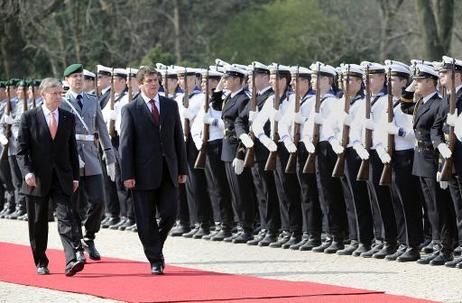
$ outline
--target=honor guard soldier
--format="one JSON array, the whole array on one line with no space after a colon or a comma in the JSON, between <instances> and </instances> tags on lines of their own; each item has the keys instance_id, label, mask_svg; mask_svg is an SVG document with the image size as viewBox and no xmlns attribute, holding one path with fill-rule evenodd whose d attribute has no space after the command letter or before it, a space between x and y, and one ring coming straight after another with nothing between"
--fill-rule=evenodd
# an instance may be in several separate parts
<instances>
[{"instance_id":1,"label":"honor guard soldier","mask_svg":"<svg viewBox=\"0 0 462 303\"><path fill-rule=\"evenodd\" d=\"M306 121L310 113L314 108L313 98L315 93L311 86L311 75L312 71L308 68L295 66L291 68L292 86L296 93L290 95L288 109L278 124L278 132L288 152L293 151L296 147L296 166L295 168L300 186L303 235L301 241L290 246L290 249L297 250L307 251L321 244L322 220L322 214L319 202L319 195L315 175L302 173L308 154L304 144L301 139L303 136L303 125ZM299 96L299 110L296 109L297 93ZM299 125L299 134L296 133L296 125ZM298 144L295 142L298 135Z\"/></svg>"},{"instance_id":2,"label":"honor guard soldier","mask_svg":"<svg viewBox=\"0 0 462 303\"><path fill-rule=\"evenodd\" d=\"M73 206L75 209L75 229L76 227L75 243L80 259L85 259L82 252L81 239L83 239L84 246L92 260L100 260L100 256L94 244L95 236L99 230L104 209L104 184L102 174L102 170L98 146L95 140L95 134L98 134L99 142L104 150L104 154L106 159L108 175L114 180L115 168L115 158L110 139L102 113L96 101L96 96L83 92L83 66L80 64L72 64L65 69L64 73L64 77L69 84L70 88L60 106L75 115L77 148L80 160L80 185L78 191L72 197ZM79 205L79 200L82 195L87 197L88 207L84 217L82 219L79 214L81 213L80 207L87 207L84 205ZM82 233L82 222L85 227L85 234Z\"/></svg>"},{"instance_id":3,"label":"honor guard soldier","mask_svg":"<svg viewBox=\"0 0 462 303\"><path fill-rule=\"evenodd\" d=\"M253 140L249 135L251 131L253 121L258 112L261 111L266 101L271 100L270 96L275 94L270 82L270 69L265 65L256 61L250 66L252 72L249 80L251 92L251 100L246 106L244 110L236 120L235 124L236 128L236 133L247 148L253 148L253 163L251 169L257 201L260 220L260 232L255 238L247 242L248 245L252 245L267 246L271 243L276 242L280 227L280 219L279 202L276 189L274 174L273 170L265 170L265 165L269 155L268 149L258 140ZM267 121L263 127L264 133L267 137L271 136L271 122ZM252 100L255 96L255 101Z\"/></svg>"},{"instance_id":4,"label":"honor guard soldier","mask_svg":"<svg viewBox=\"0 0 462 303\"><path fill-rule=\"evenodd\" d=\"M98 98L98 102L100 106L101 109L105 107L105 106L109 100L110 96L111 83L112 75L112 68L101 65L97 65L97 77L98 75L97 84L97 89L98 93L96 97Z\"/></svg>"},{"instance_id":5,"label":"honor guard soldier","mask_svg":"<svg viewBox=\"0 0 462 303\"><path fill-rule=\"evenodd\" d=\"M434 253L422 258L416 262L423 264L441 265L448 261L452 260L452 241L448 217L451 204L451 199L448 190L441 189L436 177L438 172L438 152L447 158L449 149L444 141L444 137L441 131L434 132L434 127L442 102L442 100L436 89L438 78L438 74L432 66L420 64L416 66L417 70L414 79L416 80L415 93L421 96L415 106L413 121L413 126L416 138L416 146L414 155L413 174L419 178L427 207L429 217L432 227L432 241L435 243L440 243L439 249L435 247Z\"/></svg>"},{"instance_id":6,"label":"honor guard soldier","mask_svg":"<svg viewBox=\"0 0 462 303\"><path fill-rule=\"evenodd\" d=\"M226 174L231 193L234 213L239 223L238 232L229 237L224 239L224 241L236 243L245 243L253 238L254 225L256 212L256 203L255 192L252 180L250 169L244 167L245 150L240 145L240 141L236 133L236 120L245 108L249 101L249 97L244 90L244 81L247 71L232 65L226 65L224 75L212 96L212 101L218 106L222 108L222 119L224 122L224 135L221 159L225 165ZM224 90L228 91L226 97L224 97Z\"/></svg>"},{"instance_id":7,"label":"honor guard soldier","mask_svg":"<svg viewBox=\"0 0 462 303\"><path fill-rule=\"evenodd\" d=\"M397 225L399 247L396 252L385 257L388 260L396 260L400 262L417 261L420 257L419 250L419 246L423 241L423 220L422 207L423 195L420 189L420 184L418 178L412 174L412 169L414 156L415 138L414 131L412 125L412 115L404 113L401 109L400 103L403 92L409 84L411 73L410 67L401 62L393 60L385 60L386 71L390 78L387 82L391 84L393 116L392 121L384 120L379 132L377 132L380 143L387 151L390 157L382 157L391 160L392 174L392 191L393 197L392 201ZM389 144L391 144L392 152L390 155L389 151L391 150ZM384 165L391 165L385 162ZM382 136L380 140L380 132Z\"/></svg>"},{"instance_id":8,"label":"honor guard soldier","mask_svg":"<svg viewBox=\"0 0 462 303\"><path fill-rule=\"evenodd\" d=\"M207 192L207 183L204 169L195 169L195 162L198 155L198 151L191 135L191 128L199 111L203 105L205 95L201 92L196 75L201 70L193 68L188 68L176 67L179 80L179 84L185 93L177 95L176 100L178 104L185 138L188 163L188 178L186 181L186 193L189 210L190 222L195 226L192 230L184 234L184 237L200 239L210 233L210 226L213 221L212 209L210 198Z\"/></svg>"},{"instance_id":9,"label":"honor guard soldier","mask_svg":"<svg viewBox=\"0 0 462 303\"><path fill-rule=\"evenodd\" d=\"M205 173L207 180L207 187L213 207L214 218L216 223L214 232L201 238L215 241L221 241L232 235L232 229L234 221L230 190L228 185L224 163L221 159L223 139L224 135L224 123L221 117L222 113L221 102L218 104L210 102L211 98L208 99L209 104L207 113L204 106L202 106L195 119L191 129L191 134L197 150L201 153L205 152ZM209 89L208 96L212 96L223 74L215 70L203 71L202 78L202 89L205 98L207 89ZM204 136L208 129L208 140L204 142ZM196 160L196 166L198 165L199 157Z\"/></svg>"},{"instance_id":10,"label":"honor guard soldier","mask_svg":"<svg viewBox=\"0 0 462 303\"><path fill-rule=\"evenodd\" d=\"M311 65L312 75L311 81L312 87L316 88L316 97L314 105L315 109L311 111L309 116L303 127L303 134L305 142L314 142L317 144L307 144L307 150L312 154L316 153L315 163L316 171L315 170L320 200L321 208L327 221L327 232L330 236L320 245L313 248L312 251L332 254L344 248L344 240L347 229L346 215L344 197L340 179L332 176L332 172L336 162L337 154L343 153L343 147L339 144L341 131L334 122L342 118L342 104L337 97L332 87L337 72L333 67L320 62L316 62ZM319 142L313 141L314 135L318 135ZM317 124L319 127L319 133L314 132ZM319 103L316 107L317 99L319 99Z\"/></svg>"}]
</instances>

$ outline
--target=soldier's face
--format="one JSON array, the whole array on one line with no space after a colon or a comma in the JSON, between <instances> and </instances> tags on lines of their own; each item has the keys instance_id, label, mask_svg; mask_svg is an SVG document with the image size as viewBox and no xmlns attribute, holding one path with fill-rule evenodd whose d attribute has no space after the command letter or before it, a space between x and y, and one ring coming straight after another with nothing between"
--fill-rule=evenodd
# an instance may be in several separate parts
<instances>
[{"instance_id":1,"label":"soldier's face","mask_svg":"<svg viewBox=\"0 0 462 303\"><path fill-rule=\"evenodd\" d=\"M281 77L276 77L276 75L271 75L270 78L270 82L273 89L275 92L278 88L281 93L285 90L286 86L286 79Z\"/></svg>"},{"instance_id":2,"label":"soldier's face","mask_svg":"<svg viewBox=\"0 0 462 303\"><path fill-rule=\"evenodd\" d=\"M184 77L179 77L178 81L180 86L184 91L186 86L185 83L186 83L189 91L192 91L195 86L196 82L196 80L195 76L188 76Z\"/></svg>"},{"instance_id":3,"label":"soldier's face","mask_svg":"<svg viewBox=\"0 0 462 303\"><path fill-rule=\"evenodd\" d=\"M392 94L396 97L401 96L402 90L402 89L406 87L406 80L401 78L398 76L391 76Z\"/></svg>"},{"instance_id":4,"label":"soldier's face","mask_svg":"<svg viewBox=\"0 0 462 303\"><path fill-rule=\"evenodd\" d=\"M171 79L171 78L167 80L166 81L168 87L168 91L173 93L178 85L178 79Z\"/></svg>"},{"instance_id":5,"label":"soldier's face","mask_svg":"<svg viewBox=\"0 0 462 303\"><path fill-rule=\"evenodd\" d=\"M159 86L158 77L155 73L151 75L146 75L144 78L143 82L140 87L143 92L146 96L150 98L154 98L158 91Z\"/></svg>"},{"instance_id":6,"label":"soldier's face","mask_svg":"<svg viewBox=\"0 0 462 303\"><path fill-rule=\"evenodd\" d=\"M419 79L415 79L416 83L415 89L415 93L420 94L418 95L424 96L428 95L430 93L435 90L435 88L433 84L431 79L425 78L417 78Z\"/></svg>"},{"instance_id":7,"label":"soldier's face","mask_svg":"<svg viewBox=\"0 0 462 303\"><path fill-rule=\"evenodd\" d=\"M24 91L24 87L20 86L22 87L17 87L16 91L16 95L17 95L19 99L24 99L25 94Z\"/></svg>"},{"instance_id":8,"label":"soldier's face","mask_svg":"<svg viewBox=\"0 0 462 303\"><path fill-rule=\"evenodd\" d=\"M224 83L224 88L232 92L233 92L241 88L240 78L238 77L229 76L225 78Z\"/></svg>"},{"instance_id":9,"label":"soldier's face","mask_svg":"<svg viewBox=\"0 0 462 303\"><path fill-rule=\"evenodd\" d=\"M385 75L383 74L371 74L369 77L370 88L371 92L376 93L377 93L383 88L385 81Z\"/></svg>"},{"instance_id":10,"label":"soldier's face","mask_svg":"<svg viewBox=\"0 0 462 303\"><path fill-rule=\"evenodd\" d=\"M43 101L47 108L51 110L58 108L61 103L63 90L62 91L62 87L52 87L54 88L49 88L43 91L42 92Z\"/></svg>"},{"instance_id":11,"label":"soldier's face","mask_svg":"<svg viewBox=\"0 0 462 303\"><path fill-rule=\"evenodd\" d=\"M84 91L88 92L93 90L94 88L94 80L89 79L85 79L84 82Z\"/></svg>"},{"instance_id":12,"label":"soldier's face","mask_svg":"<svg viewBox=\"0 0 462 303\"><path fill-rule=\"evenodd\" d=\"M97 84L98 88L101 89L108 87L110 84L111 77L106 75L98 75L98 79Z\"/></svg>"},{"instance_id":13,"label":"soldier's face","mask_svg":"<svg viewBox=\"0 0 462 303\"><path fill-rule=\"evenodd\" d=\"M361 87L362 79L357 77L351 76L349 78L348 90L348 94L351 96L355 96L357 94ZM348 77L344 76L343 82L343 86L346 90L347 84L347 78Z\"/></svg>"},{"instance_id":14,"label":"soldier's face","mask_svg":"<svg viewBox=\"0 0 462 303\"><path fill-rule=\"evenodd\" d=\"M126 87L126 80L123 78L119 77L115 76L117 77L114 77L114 87L115 91L119 92L123 91Z\"/></svg>"},{"instance_id":15,"label":"soldier's face","mask_svg":"<svg viewBox=\"0 0 462 303\"><path fill-rule=\"evenodd\" d=\"M83 73L75 73L71 75L67 77L66 76L66 81L67 81L71 90L75 92L79 92L83 90L83 83L84 79L83 77Z\"/></svg>"}]
</instances>

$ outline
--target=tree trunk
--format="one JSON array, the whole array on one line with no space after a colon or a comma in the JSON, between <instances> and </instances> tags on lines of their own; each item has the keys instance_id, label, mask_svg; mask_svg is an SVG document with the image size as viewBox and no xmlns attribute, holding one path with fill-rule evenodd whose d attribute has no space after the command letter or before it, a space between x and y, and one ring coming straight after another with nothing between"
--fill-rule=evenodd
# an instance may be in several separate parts
<instances>
[{"instance_id":1,"label":"tree trunk","mask_svg":"<svg viewBox=\"0 0 462 303\"><path fill-rule=\"evenodd\" d=\"M173 16L173 22L175 39L174 41L176 62L180 62L182 60L181 47L181 43L180 38L181 40L180 31L180 21L179 4L178 0L174 0L173 3L174 6L173 11L174 9Z\"/></svg>"}]
</instances>

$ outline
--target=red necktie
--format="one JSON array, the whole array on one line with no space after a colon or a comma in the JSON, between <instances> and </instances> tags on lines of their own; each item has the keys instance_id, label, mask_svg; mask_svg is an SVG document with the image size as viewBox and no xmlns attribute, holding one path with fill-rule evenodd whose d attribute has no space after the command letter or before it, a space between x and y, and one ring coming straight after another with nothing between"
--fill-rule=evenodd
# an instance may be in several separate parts
<instances>
[{"instance_id":1,"label":"red necktie","mask_svg":"<svg viewBox=\"0 0 462 303\"><path fill-rule=\"evenodd\" d=\"M152 98L149 102L151 106L151 111L153 119L156 124L159 124L160 120L160 115L156 105L155 106L155 102Z\"/></svg>"},{"instance_id":2,"label":"red necktie","mask_svg":"<svg viewBox=\"0 0 462 303\"><path fill-rule=\"evenodd\" d=\"M55 113L53 112L51 112L50 115L51 115L50 124L49 126L50 132L52 139L54 139L56 135L57 131L57 122L55 117Z\"/></svg>"}]
</instances>

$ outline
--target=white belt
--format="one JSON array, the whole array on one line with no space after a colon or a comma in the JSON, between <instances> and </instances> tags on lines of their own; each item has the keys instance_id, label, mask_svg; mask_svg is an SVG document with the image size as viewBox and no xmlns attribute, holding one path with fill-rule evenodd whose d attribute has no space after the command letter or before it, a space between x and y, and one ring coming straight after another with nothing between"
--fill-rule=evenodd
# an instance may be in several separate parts
<instances>
[{"instance_id":1,"label":"white belt","mask_svg":"<svg viewBox=\"0 0 462 303\"><path fill-rule=\"evenodd\" d=\"M76 139L76 140L83 141L89 141L93 142L94 140L94 135L89 135L77 134L75 135Z\"/></svg>"}]
</instances>

